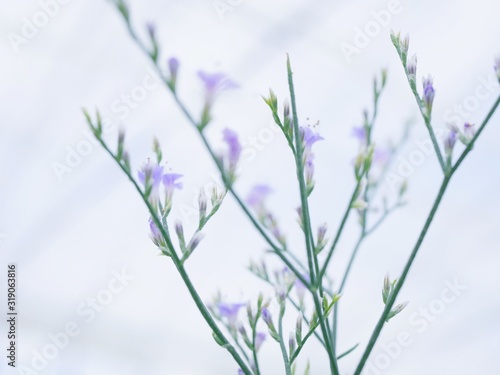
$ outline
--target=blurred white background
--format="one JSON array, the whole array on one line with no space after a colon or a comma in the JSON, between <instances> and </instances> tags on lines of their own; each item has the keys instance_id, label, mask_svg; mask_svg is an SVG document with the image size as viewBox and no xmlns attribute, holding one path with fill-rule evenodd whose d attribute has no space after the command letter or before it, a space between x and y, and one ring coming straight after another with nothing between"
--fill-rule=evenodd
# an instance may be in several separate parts
<instances>
[{"instance_id":1,"label":"blurred white background","mask_svg":"<svg viewBox=\"0 0 500 375\"><path fill-rule=\"evenodd\" d=\"M147 236L147 213L136 193L109 157L98 146L82 147L89 134L80 108L97 108L114 122L109 140L114 143L120 125L127 130L127 143L135 169L150 154L151 139L157 135L172 169L185 175L185 189L176 196L174 214L193 228L193 202L199 189L213 180L216 171L202 145L163 87L146 90L146 96L125 114L117 111L117 101L140 87L152 66L130 39L120 17L110 2L73 0L48 10L51 16L39 16L48 0L23 2L5 0L0 3L1 97L0 158L1 312L5 305L6 263L18 263L19 315L18 365L31 367L33 360L70 321L80 329L65 347L38 372L16 372L22 374L131 374L216 375L237 373L230 356L217 346L168 259L161 257ZM493 57L500 53L499 1L401 1L396 12L349 62L341 51L341 43L353 44L357 28L363 29L374 20L373 12L389 9L391 2L261 1L147 1L131 3L133 22L143 32L145 22L155 22L162 48L161 61L176 55L181 62L179 92L196 114L201 106L202 91L196 70L224 71L242 87L219 98L208 134L215 146L221 148L221 129L227 126L237 130L242 140L269 135L271 116L260 96L272 86L282 100L286 95L285 53L289 53L294 67L299 115L304 124L320 122L319 129L326 141L316 144L316 189L310 201L315 225L328 221L331 231L336 229L354 182L350 164L357 148L350 129L360 123L362 108L371 108L371 78L386 66L390 81L383 97L375 136L376 140L398 139L408 118L417 118L411 138L400 157L405 158L427 137L389 36L390 28L411 34L410 51L419 55L418 76L432 72L437 92L434 112L435 126L442 128L457 104L469 108L464 119L480 123L498 95L498 85L491 84ZM407 309L386 326L372 358L384 356L402 331L409 333L411 343L374 374L499 374L500 366L494 349L500 346L499 251L498 147L500 114L495 116L453 181L399 299L411 301ZM347 287L340 311L339 347L341 351L359 342L361 347L340 362L343 374L351 374L383 307L380 294L384 274L398 275L418 235L439 186L440 172L433 154L410 174L407 207L393 215L363 246ZM205 231L207 235L187 267L206 302L220 289L229 300L244 301L266 288L244 269L250 258L260 259L266 247L230 197ZM244 162L237 189L243 196L254 183L268 182L275 190L271 204L297 253L303 250L294 210L299 200L287 145L276 132L251 161ZM88 298L102 292L123 268L134 278L89 323L81 313ZM454 301L428 319L424 330L411 319L435 304L449 281L467 286ZM331 273L336 280L344 269L359 229L353 214L332 263ZM261 350L264 374L283 374L276 345L268 339ZM320 347L310 344L298 366L301 374L307 357L313 359L312 374L328 374ZM23 37L23 25L36 19L40 26L14 49L11 32ZM2 355L0 374L15 374ZM67 165L66 173L54 173L55 162ZM6 346L6 325L2 315L1 344Z\"/></svg>"}]
</instances>

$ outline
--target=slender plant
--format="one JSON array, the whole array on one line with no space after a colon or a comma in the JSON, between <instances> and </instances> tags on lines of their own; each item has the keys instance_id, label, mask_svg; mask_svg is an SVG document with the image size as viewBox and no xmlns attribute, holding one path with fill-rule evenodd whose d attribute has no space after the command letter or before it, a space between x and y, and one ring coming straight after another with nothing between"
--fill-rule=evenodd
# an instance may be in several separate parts
<instances>
[{"instance_id":1,"label":"slender plant","mask_svg":"<svg viewBox=\"0 0 500 375\"><path fill-rule=\"evenodd\" d=\"M277 96L272 90L263 98L289 147L299 189L298 226L304 237L302 247L305 263L291 250L276 217L266 206L266 199L273 189L266 185L255 185L244 199L235 188L242 148L235 130L224 129L222 136L228 150L221 155L214 150L205 133L213 118L212 113L215 100L222 91L238 86L223 73L197 72L205 91L204 103L198 114L191 113L178 94L180 62L175 58L168 59L165 74L155 27L147 24L147 40L141 39L133 26L128 5L124 0L114 0L114 4L124 20L130 35L140 49L146 54L186 120L195 130L219 172L222 188L215 187L208 195L203 188L199 196L199 219L197 228L188 238L181 221L171 222L171 213L175 191L182 188L182 175L166 171L163 165L163 153L158 139L153 141L153 159L149 159L138 169L133 168L125 144L125 131L119 131L117 147L110 147L103 137L103 127L99 111L93 116L84 110L87 122L97 140L125 174L143 201L149 213L150 238L161 253L172 261L200 313L212 331L215 340L236 362L238 374L263 375L258 353L268 336L279 347L285 375L296 374L299 356L312 337L318 342L328 360L330 375L340 375L339 360L357 350L359 343L342 354L337 349L340 299L355 261L364 241L396 210L405 204L406 181L400 183L394 197L381 196L380 190L395 157L409 136L409 128L405 128L401 140L392 147L380 147L374 143L373 136L381 97L387 83L387 74L385 70L373 81L373 109L363 111L363 122L352 131L359 143L359 151L353 163L353 188L340 222L330 242L326 223L314 228L309 202L315 187L313 145L323 139L312 127L300 125L291 64L288 55L286 62L289 97L279 104ZM205 226L216 214L229 193L267 245L270 253L275 255L283 265L280 269L270 271L265 261L252 261L248 268L258 279L274 288L275 292L271 297L260 294L257 300L246 303L225 300L219 292L208 304L200 296L186 269L186 264L203 239ZM418 90L416 77L417 65L416 55L408 59L409 38L392 33L391 38L433 146L442 174L442 182L431 209L400 276L392 281L388 276L381 282L383 309L353 374L361 374L384 326L406 307L406 302L395 304L451 180L494 114L500 102L498 97L486 117L478 127L471 123L451 124L441 147L432 123L432 113L435 91L431 76L424 78L422 93ZM351 215L357 215L360 231L345 272L335 278L339 283L330 283L329 266ZM285 314L296 314L296 324L291 328L286 326ZM465 145L458 157L452 154L458 140ZM495 61L495 70L500 82L500 58ZM309 375L311 367L308 361L303 372ZM323 368L318 373L327 373Z\"/></svg>"}]
</instances>

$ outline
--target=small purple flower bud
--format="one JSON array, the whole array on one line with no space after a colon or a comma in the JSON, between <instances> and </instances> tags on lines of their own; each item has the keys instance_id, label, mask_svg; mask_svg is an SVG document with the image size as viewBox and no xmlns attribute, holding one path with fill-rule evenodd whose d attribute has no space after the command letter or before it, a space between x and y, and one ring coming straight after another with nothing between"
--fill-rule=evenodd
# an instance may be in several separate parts
<instances>
[{"instance_id":1,"label":"small purple flower bud","mask_svg":"<svg viewBox=\"0 0 500 375\"><path fill-rule=\"evenodd\" d=\"M448 163L449 164L451 164L451 156L453 152L453 147L455 147L455 143L457 143L457 132L452 128L448 134L448 135L444 141L444 151L447 157Z\"/></svg>"},{"instance_id":2,"label":"small purple flower bud","mask_svg":"<svg viewBox=\"0 0 500 375\"><path fill-rule=\"evenodd\" d=\"M290 105L288 100L286 98L283 103L283 114L285 119L288 118L290 118Z\"/></svg>"},{"instance_id":3,"label":"small purple flower bud","mask_svg":"<svg viewBox=\"0 0 500 375\"><path fill-rule=\"evenodd\" d=\"M445 154L449 157L451 157L453 149L456 143L457 139L457 132L453 129L451 129L449 133L444 142Z\"/></svg>"},{"instance_id":4,"label":"small purple flower bud","mask_svg":"<svg viewBox=\"0 0 500 375\"><path fill-rule=\"evenodd\" d=\"M401 51L403 55L407 55L407 53L409 49L409 45L410 41L409 36L410 35L406 34L403 39L400 39L400 45Z\"/></svg>"},{"instance_id":5,"label":"small purple flower bud","mask_svg":"<svg viewBox=\"0 0 500 375\"><path fill-rule=\"evenodd\" d=\"M207 199L204 188L202 188L200 192L198 201L199 205L199 212L200 222L204 220L206 216L207 206Z\"/></svg>"},{"instance_id":6,"label":"small purple flower bud","mask_svg":"<svg viewBox=\"0 0 500 375\"><path fill-rule=\"evenodd\" d=\"M149 218L149 223L151 234L150 232L150 237L153 243L158 247L164 246L164 240L162 235L159 229L152 218Z\"/></svg>"},{"instance_id":7,"label":"small purple flower bud","mask_svg":"<svg viewBox=\"0 0 500 375\"><path fill-rule=\"evenodd\" d=\"M242 368L238 369L238 375L244 375L244 373L242 369L240 369Z\"/></svg>"},{"instance_id":8,"label":"small purple flower bud","mask_svg":"<svg viewBox=\"0 0 500 375\"><path fill-rule=\"evenodd\" d=\"M228 164L228 172L230 175L234 175L235 170L241 154L242 150L241 144L240 144L237 133L231 130L226 128L223 132L223 136L224 140L228 146L229 150L227 158Z\"/></svg>"},{"instance_id":9,"label":"small purple flower bud","mask_svg":"<svg viewBox=\"0 0 500 375\"><path fill-rule=\"evenodd\" d=\"M464 135L467 141L470 142L475 135L476 133L475 124L467 122L465 123L464 124Z\"/></svg>"},{"instance_id":10,"label":"small purple flower bud","mask_svg":"<svg viewBox=\"0 0 500 375\"><path fill-rule=\"evenodd\" d=\"M272 319L272 316L268 309L265 307L263 307L261 311L261 314L264 321L269 327L274 327Z\"/></svg>"},{"instance_id":11,"label":"small purple flower bud","mask_svg":"<svg viewBox=\"0 0 500 375\"><path fill-rule=\"evenodd\" d=\"M185 249L185 240L183 227L182 222L178 220L175 224L175 230L177 237L178 237L181 249L184 253Z\"/></svg>"},{"instance_id":12,"label":"small purple flower bud","mask_svg":"<svg viewBox=\"0 0 500 375\"><path fill-rule=\"evenodd\" d=\"M292 355L296 348L296 340L295 336L293 332L290 332L289 341L289 351L290 355Z\"/></svg>"},{"instance_id":13,"label":"small purple flower bud","mask_svg":"<svg viewBox=\"0 0 500 375\"><path fill-rule=\"evenodd\" d=\"M408 77L410 80L411 81L415 81L416 77L417 67L417 56L415 53L410 59L407 65L407 71Z\"/></svg>"},{"instance_id":14,"label":"small purple flower bud","mask_svg":"<svg viewBox=\"0 0 500 375\"><path fill-rule=\"evenodd\" d=\"M174 57L171 57L168 61L168 65L170 76L169 81L169 85L173 92L174 91L175 91L178 73L179 66L180 64L178 59Z\"/></svg>"},{"instance_id":15,"label":"small purple flower bud","mask_svg":"<svg viewBox=\"0 0 500 375\"><path fill-rule=\"evenodd\" d=\"M179 66L180 65L179 60L175 57L171 57L168 61L168 65L171 79L173 79L177 77Z\"/></svg>"},{"instance_id":16,"label":"small purple flower bud","mask_svg":"<svg viewBox=\"0 0 500 375\"><path fill-rule=\"evenodd\" d=\"M154 40L156 35L156 28L154 24L155 23L149 22L146 24L146 28L148 33L150 37L150 38Z\"/></svg>"},{"instance_id":17,"label":"small purple flower bud","mask_svg":"<svg viewBox=\"0 0 500 375\"><path fill-rule=\"evenodd\" d=\"M427 110L427 115L430 116L432 109L433 102L435 95L435 90L433 86L433 80L432 78L429 74L427 78L423 77L423 100Z\"/></svg>"},{"instance_id":18,"label":"small purple flower bud","mask_svg":"<svg viewBox=\"0 0 500 375\"><path fill-rule=\"evenodd\" d=\"M186 252L189 254L191 254L196 248L204 237L205 236L202 232L198 231L195 232L195 233L188 244L186 248Z\"/></svg>"},{"instance_id":19,"label":"small purple flower bud","mask_svg":"<svg viewBox=\"0 0 500 375\"><path fill-rule=\"evenodd\" d=\"M327 239L326 241L325 237L327 230L327 224L325 223L318 228L317 239L316 249L315 250L316 254L317 254L323 250L326 245Z\"/></svg>"}]
</instances>

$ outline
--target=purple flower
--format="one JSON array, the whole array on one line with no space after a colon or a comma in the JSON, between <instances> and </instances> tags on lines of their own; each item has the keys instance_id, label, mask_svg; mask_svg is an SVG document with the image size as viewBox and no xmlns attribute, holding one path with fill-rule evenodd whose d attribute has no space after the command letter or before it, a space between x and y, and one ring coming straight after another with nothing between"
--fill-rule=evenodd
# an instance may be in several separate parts
<instances>
[{"instance_id":1,"label":"purple flower","mask_svg":"<svg viewBox=\"0 0 500 375\"><path fill-rule=\"evenodd\" d=\"M307 289L303 282L298 278L296 278L295 283L295 288L301 307L303 304L304 299ZM309 275L305 274L303 274L304 279L308 281L309 281Z\"/></svg>"},{"instance_id":2,"label":"purple flower","mask_svg":"<svg viewBox=\"0 0 500 375\"><path fill-rule=\"evenodd\" d=\"M229 148L228 157L228 165L230 174L234 172L242 151L242 148L239 141L237 133L227 128L223 132L223 136L224 142L226 142Z\"/></svg>"},{"instance_id":3,"label":"purple flower","mask_svg":"<svg viewBox=\"0 0 500 375\"><path fill-rule=\"evenodd\" d=\"M309 127L301 127L301 133L303 138L304 146L305 149L310 149L315 142L322 140L324 140L325 139L318 134L320 133L314 133L312 129Z\"/></svg>"},{"instance_id":4,"label":"purple flower","mask_svg":"<svg viewBox=\"0 0 500 375\"><path fill-rule=\"evenodd\" d=\"M255 350L258 351L265 340L266 338L266 333L261 332L257 332L255 339Z\"/></svg>"},{"instance_id":5,"label":"purple flower","mask_svg":"<svg viewBox=\"0 0 500 375\"><path fill-rule=\"evenodd\" d=\"M429 74L427 78L423 77L423 100L426 107L429 115L432 109L432 106L435 95L435 90L433 86L433 80L432 78Z\"/></svg>"},{"instance_id":6,"label":"purple flower","mask_svg":"<svg viewBox=\"0 0 500 375\"><path fill-rule=\"evenodd\" d=\"M313 132L311 128L307 127L301 127L300 129L303 141L304 153L303 152L304 170L308 194L310 194L314 187L314 182L313 178L314 172L314 165L313 161L314 159L314 155L312 152L312 148L313 144L321 140L325 139L317 133Z\"/></svg>"},{"instance_id":7,"label":"purple flower","mask_svg":"<svg viewBox=\"0 0 500 375\"><path fill-rule=\"evenodd\" d=\"M240 369L242 368L238 369L238 375L244 375L244 373L242 369Z\"/></svg>"},{"instance_id":8,"label":"purple flower","mask_svg":"<svg viewBox=\"0 0 500 375\"><path fill-rule=\"evenodd\" d=\"M216 72L218 73L207 73L202 71L198 71L198 76L203 82L205 87L206 93L206 105L209 107L213 100L218 93L225 90L236 88L239 86L227 77L224 73Z\"/></svg>"},{"instance_id":9,"label":"purple flower","mask_svg":"<svg viewBox=\"0 0 500 375\"><path fill-rule=\"evenodd\" d=\"M158 187L160 183L163 176L163 167L158 165L157 163L153 163L148 159L147 163L144 164L141 170L138 171L138 178L141 183L145 186L149 184L154 187Z\"/></svg>"},{"instance_id":10,"label":"purple flower","mask_svg":"<svg viewBox=\"0 0 500 375\"><path fill-rule=\"evenodd\" d=\"M365 144L366 144L367 138L367 136L365 128L362 126L357 126L359 127L354 127L352 130L352 134L355 138L359 140L360 143Z\"/></svg>"},{"instance_id":11,"label":"purple flower","mask_svg":"<svg viewBox=\"0 0 500 375\"><path fill-rule=\"evenodd\" d=\"M153 163L148 159L147 163L144 164L141 170L138 171L138 178L140 182L145 188L146 192L150 191L149 192L148 198L151 204L155 207L158 202L159 196L159 188L163 175L163 167L158 165L157 163Z\"/></svg>"},{"instance_id":12,"label":"purple flower","mask_svg":"<svg viewBox=\"0 0 500 375\"><path fill-rule=\"evenodd\" d=\"M248 205L256 210L261 211L263 207L264 202L267 197L273 190L267 185L260 184L262 185L255 185L250 192L246 200Z\"/></svg>"},{"instance_id":13,"label":"purple flower","mask_svg":"<svg viewBox=\"0 0 500 375\"><path fill-rule=\"evenodd\" d=\"M165 186L167 193L167 194L171 193L176 189L182 189L183 185L182 182L178 182L178 180L184 175L173 173L167 173L163 175L163 182Z\"/></svg>"},{"instance_id":14,"label":"purple flower","mask_svg":"<svg viewBox=\"0 0 500 375\"><path fill-rule=\"evenodd\" d=\"M241 308L245 306L245 304L241 303L234 303L230 304L226 303L219 303L217 306L219 310L219 314L223 317L226 318L229 324L234 326L238 318L238 313Z\"/></svg>"}]
</instances>

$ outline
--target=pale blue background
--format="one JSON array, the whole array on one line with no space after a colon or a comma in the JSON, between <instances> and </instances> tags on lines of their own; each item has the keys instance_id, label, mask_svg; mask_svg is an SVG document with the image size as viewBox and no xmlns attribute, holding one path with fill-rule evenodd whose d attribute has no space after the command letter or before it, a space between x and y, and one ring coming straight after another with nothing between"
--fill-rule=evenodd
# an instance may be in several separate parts
<instances>
[{"instance_id":1,"label":"pale blue background","mask_svg":"<svg viewBox=\"0 0 500 375\"><path fill-rule=\"evenodd\" d=\"M147 157L153 135L158 135L171 168L185 175L185 189L176 196L175 216L186 219L180 210L190 206L199 188L213 180L214 168L201 144L164 89L157 87L123 121L111 109L112 103L138 86L148 73L149 62L132 43L118 14L107 1L70 1L16 54L9 43L8 32L20 33L24 17L31 18L40 8L39 2L0 2L0 39L1 57L0 214L2 302L7 261L19 263L19 361L25 365L49 342L48 334L61 331L67 322L77 321L82 330L41 374L174 374L218 375L236 373L230 357L217 347L168 260L159 256L147 236L147 214L137 195L107 155L97 146L59 181L52 167L55 162L64 163L69 149L76 149L87 133L80 107L98 108L113 121L112 143L121 123L127 130L127 141L135 169ZM353 185L350 163L357 144L350 136L351 128L361 121L361 110L371 102L371 77L383 67L389 68L389 85L384 96L375 138L381 141L400 136L405 121L418 113L388 35L391 28L411 33L411 51L419 51L418 77L431 71L436 80L435 125L444 128L446 111L467 99L491 72L494 56L500 53L498 40L500 3L491 0L467 1L401 1L403 10L348 64L339 47L342 42L352 43L356 27L363 27L372 19L371 12L387 8L387 2L267 1L242 1L220 19L211 0L201 1L135 1L131 8L136 26L154 20L165 52L161 59L174 55L181 60L180 94L196 112L201 105L201 89L195 73L198 69L226 71L242 88L220 98L215 110L216 120L207 131L216 148L220 149L220 132L226 125L237 130L243 139L261 134L272 120L260 96L272 86L281 99L286 96L285 53L290 53L294 67L300 118L305 124L320 121L319 129L327 141L316 146L318 186L310 202L316 226L327 220L335 229ZM401 331L410 332L412 343L381 373L385 375L450 374L499 374L500 368L495 348L500 347L499 256L498 146L500 115L496 116L452 183L400 298L412 303L383 330L381 342L393 342ZM378 233L365 243L345 293L341 311L340 350L367 339L382 308L380 291L384 274L398 275L424 221L439 185L439 169L432 155L411 175L408 207L391 217ZM228 298L239 301L254 296L263 286L243 269L250 257L258 259L266 247L230 198L206 230L207 236L187 266L205 301L220 287ZM291 158L282 139L276 135L251 162L244 162L237 188L243 195L253 183L267 182L276 189L270 206L275 210L297 252L303 249L293 213L298 201ZM78 305L107 286L113 271L126 267L135 278L92 323L86 324L76 310ZM457 279L468 288L421 334L410 324L410 316L439 297L447 281ZM353 217L331 264L336 279L343 269L358 231ZM261 349L265 374L282 374L277 346L269 340ZM467 118L479 124L500 91L496 87ZM319 347L312 345L304 353L313 360L312 374L323 375L328 371ZM408 156L427 135L419 117L403 157ZM341 362L342 374L352 374L360 349ZM14 374L1 359L2 373ZM2 323L1 341L6 340Z\"/></svg>"}]
</instances>

